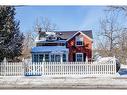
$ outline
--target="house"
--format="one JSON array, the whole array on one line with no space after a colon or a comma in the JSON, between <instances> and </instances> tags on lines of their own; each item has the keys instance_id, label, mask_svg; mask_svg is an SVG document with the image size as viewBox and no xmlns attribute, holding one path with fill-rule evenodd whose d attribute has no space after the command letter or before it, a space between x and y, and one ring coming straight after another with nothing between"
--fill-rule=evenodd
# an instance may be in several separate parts
<instances>
[{"instance_id":1,"label":"house","mask_svg":"<svg viewBox=\"0 0 127 95\"><path fill-rule=\"evenodd\" d=\"M67 62L85 62L86 60L86 56L90 61L92 58L92 31L90 30L86 31L61 31L45 32L39 31L39 33L38 38L34 41L36 42L36 46L32 48L31 52L32 54L32 61L35 62Z\"/></svg>"}]
</instances>

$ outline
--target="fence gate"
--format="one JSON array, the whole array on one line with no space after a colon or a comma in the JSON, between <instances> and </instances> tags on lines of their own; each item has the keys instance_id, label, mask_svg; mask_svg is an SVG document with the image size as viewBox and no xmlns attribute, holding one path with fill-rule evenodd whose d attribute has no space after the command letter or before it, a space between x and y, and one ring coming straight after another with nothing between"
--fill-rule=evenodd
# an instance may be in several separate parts
<instances>
[{"instance_id":1,"label":"fence gate","mask_svg":"<svg viewBox=\"0 0 127 95\"><path fill-rule=\"evenodd\" d=\"M38 63L31 62L33 63L29 63L25 64L25 69L24 67L25 71L24 72L25 76L41 76L43 73L43 64L41 63L36 62Z\"/></svg>"}]
</instances>

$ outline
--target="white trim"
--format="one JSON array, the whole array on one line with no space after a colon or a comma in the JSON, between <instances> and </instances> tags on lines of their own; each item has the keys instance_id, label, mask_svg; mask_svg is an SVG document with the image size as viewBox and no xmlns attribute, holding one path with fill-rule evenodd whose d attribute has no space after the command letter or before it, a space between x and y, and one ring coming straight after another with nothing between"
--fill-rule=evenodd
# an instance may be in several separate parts
<instances>
[{"instance_id":1,"label":"white trim","mask_svg":"<svg viewBox=\"0 0 127 95\"><path fill-rule=\"evenodd\" d=\"M76 53L75 60L76 58L76 62L78 62L77 59L77 55L80 54L82 55L82 61L80 62L84 62L83 61L84 56L83 53Z\"/></svg>"},{"instance_id":2,"label":"white trim","mask_svg":"<svg viewBox=\"0 0 127 95\"><path fill-rule=\"evenodd\" d=\"M84 36L88 38L89 40L93 41L92 38L91 38L82 32L80 31L77 32L71 37L66 40L67 41L68 41L74 37L79 33L80 33Z\"/></svg>"},{"instance_id":3,"label":"white trim","mask_svg":"<svg viewBox=\"0 0 127 95\"><path fill-rule=\"evenodd\" d=\"M69 55L67 51L66 54L66 62L68 62L69 56L67 55Z\"/></svg>"},{"instance_id":4,"label":"white trim","mask_svg":"<svg viewBox=\"0 0 127 95\"><path fill-rule=\"evenodd\" d=\"M63 54L60 54L60 62L63 62Z\"/></svg>"}]
</instances>

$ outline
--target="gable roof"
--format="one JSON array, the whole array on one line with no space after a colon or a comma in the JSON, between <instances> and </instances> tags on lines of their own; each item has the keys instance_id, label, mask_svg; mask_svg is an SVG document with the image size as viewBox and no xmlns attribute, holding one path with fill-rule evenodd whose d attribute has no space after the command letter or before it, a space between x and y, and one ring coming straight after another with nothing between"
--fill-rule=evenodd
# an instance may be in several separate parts
<instances>
[{"instance_id":1,"label":"gable roof","mask_svg":"<svg viewBox=\"0 0 127 95\"><path fill-rule=\"evenodd\" d=\"M74 37L79 33L86 37L92 41L92 38L91 38L81 31L79 31L74 34L74 35L67 39L67 41L68 41Z\"/></svg>"},{"instance_id":2,"label":"gable roof","mask_svg":"<svg viewBox=\"0 0 127 95\"><path fill-rule=\"evenodd\" d=\"M80 32L78 31L52 31L56 33L56 35L62 39L65 39L66 40L72 37L75 33ZM92 30L81 30L83 31L79 31L81 32L90 38L93 39ZM43 33L45 32L41 32L41 34Z\"/></svg>"}]
</instances>

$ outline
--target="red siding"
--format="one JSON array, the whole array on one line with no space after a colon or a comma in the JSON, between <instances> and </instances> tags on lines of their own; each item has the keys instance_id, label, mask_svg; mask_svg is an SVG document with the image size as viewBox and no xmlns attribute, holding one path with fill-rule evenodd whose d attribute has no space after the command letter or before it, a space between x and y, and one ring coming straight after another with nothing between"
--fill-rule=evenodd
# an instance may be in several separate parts
<instances>
[{"instance_id":1,"label":"red siding","mask_svg":"<svg viewBox=\"0 0 127 95\"><path fill-rule=\"evenodd\" d=\"M84 37L84 45L82 46L75 46L75 37L81 34L79 32L78 34L67 42L67 48L69 48L69 61L72 62L73 60L73 54L75 53L79 53L77 52L82 53L86 53L86 55L90 61L91 57L92 59L92 40L90 40L87 36L83 36L82 34L80 35Z\"/></svg>"}]
</instances>

